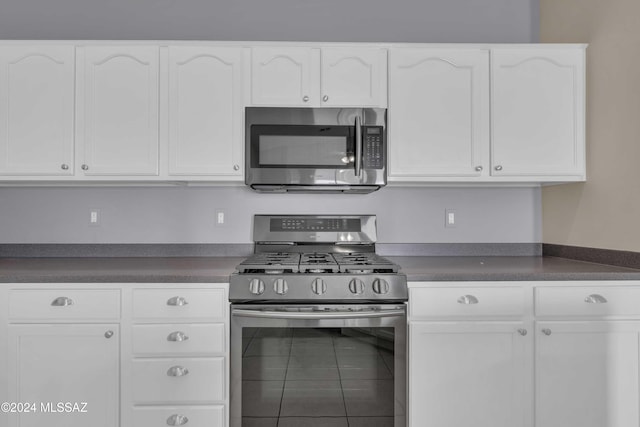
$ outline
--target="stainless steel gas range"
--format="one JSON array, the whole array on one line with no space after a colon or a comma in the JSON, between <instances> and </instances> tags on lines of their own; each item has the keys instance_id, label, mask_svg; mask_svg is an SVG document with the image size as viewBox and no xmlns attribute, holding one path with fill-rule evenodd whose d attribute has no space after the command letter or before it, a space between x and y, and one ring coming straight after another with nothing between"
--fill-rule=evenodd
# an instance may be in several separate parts
<instances>
[{"instance_id":1,"label":"stainless steel gas range","mask_svg":"<svg viewBox=\"0 0 640 427\"><path fill-rule=\"evenodd\" d=\"M375 253L377 234L376 217L371 215L312 216L307 215L257 215L254 219L255 254L240 264L230 279L231 323L231 426L276 425L301 425L310 420L321 424L324 418L337 425L373 425L387 427L405 427L406 365L406 301L408 297L406 279L397 265Z\"/></svg>"}]
</instances>

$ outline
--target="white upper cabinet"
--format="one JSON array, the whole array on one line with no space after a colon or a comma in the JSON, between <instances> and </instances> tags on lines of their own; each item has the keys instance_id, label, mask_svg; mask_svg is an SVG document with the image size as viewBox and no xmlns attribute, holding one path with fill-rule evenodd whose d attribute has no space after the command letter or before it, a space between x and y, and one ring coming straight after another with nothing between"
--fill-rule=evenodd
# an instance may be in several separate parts
<instances>
[{"instance_id":1,"label":"white upper cabinet","mask_svg":"<svg viewBox=\"0 0 640 427\"><path fill-rule=\"evenodd\" d=\"M23 46L0 46L0 153L0 175L16 175L57 176L72 175L74 171L74 65L74 46Z\"/></svg>"},{"instance_id":2,"label":"white upper cabinet","mask_svg":"<svg viewBox=\"0 0 640 427\"><path fill-rule=\"evenodd\" d=\"M242 49L233 47L211 47L171 46L169 50L168 137L169 157L168 172L170 176L226 176L240 180L243 178L242 159L243 148L242 61Z\"/></svg>"},{"instance_id":3,"label":"white upper cabinet","mask_svg":"<svg viewBox=\"0 0 640 427\"><path fill-rule=\"evenodd\" d=\"M584 147L585 143L585 49L581 48L535 48L531 49L499 48L491 51L491 68L492 90L491 98L492 118L492 175L508 177L533 177L534 180L557 177L561 180L583 180L585 173Z\"/></svg>"},{"instance_id":4,"label":"white upper cabinet","mask_svg":"<svg viewBox=\"0 0 640 427\"><path fill-rule=\"evenodd\" d=\"M386 106L386 49L380 48L342 47L313 48L301 47L256 47L251 50L251 104L270 106L322 106L333 107L346 106L367 107Z\"/></svg>"},{"instance_id":5,"label":"white upper cabinet","mask_svg":"<svg viewBox=\"0 0 640 427\"><path fill-rule=\"evenodd\" d=\"M318 105L319 101L319 75L320 49L316 49L301 47L260 47L251 49L251 104L256 105L292 106Z\"/></svg>"},{"instance_id":6,"label":"white upper cabinet","mask_svg":"<svg viewBox=\"0 0 640 427\"><path fill-rule=\"evenodd\" d=\"M436 49L422 48L396 48L389 51L389 109L388 113L389 181L435 181L461 177L467 180L488 174L489 116L489 56L487 50Z\"/></svg>"},{"instance_id":7,"label":"white upper cabinet","mask_svg":"<svg viewBox=\"0 0 640 427\"><path fill-rule=\"evenodd\" d=\"M124 45L116 47L108 46L90 46L79 48L78 56L77 121L77 142L81 145L79 161L84 175L150 176L158 174L159 118L159 48L155 46L141 46Z\"/></svg>"}]
</instances>

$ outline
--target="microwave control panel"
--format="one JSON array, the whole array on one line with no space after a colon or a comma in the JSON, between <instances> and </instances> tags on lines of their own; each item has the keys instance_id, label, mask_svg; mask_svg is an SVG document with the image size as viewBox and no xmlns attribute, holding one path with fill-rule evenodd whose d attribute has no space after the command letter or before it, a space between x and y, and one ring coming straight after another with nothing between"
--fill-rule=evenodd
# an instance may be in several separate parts
<instances>
[{"instance_id":1,"label":"microwave control panel","mask_svg":"<svg viewBox=\"0 0 640 427\"><path fill-rule=\"evenodd\" d=\"M382 126L363 126L363 167L367 169L384 169L384 135Z\"/></svg>"}]
</instances>

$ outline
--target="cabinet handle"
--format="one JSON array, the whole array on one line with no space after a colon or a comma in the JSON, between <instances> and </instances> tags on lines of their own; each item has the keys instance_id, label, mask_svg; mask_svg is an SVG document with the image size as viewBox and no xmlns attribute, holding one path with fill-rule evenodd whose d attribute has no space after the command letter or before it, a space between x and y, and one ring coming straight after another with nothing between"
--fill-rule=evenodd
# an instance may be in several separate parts
<instances>
[{"instance_id":1,"label":"cabinet handle","mask_svg":"<svg viewBox=\"0 0 640 427\"><path fill-rule=\"evenodd\" d=\"M322 99L324 102L327 102L329 98L327 95L324 95Z\"/></svg>"},{"instance_id":2,"label":"cabinet handle","mask_svg":"<svg viewBox=\"0 0 640 427\"><path fill-rule=\"evenodd\" d=\"M187 424L189 420L186 416L177 414L172 414L166 421L167 425L172 426L178 426Z\"/></svg>"},{"instance_id":3,"label":"cabinet handle","mask_svg":"<svg viewBox=\"0 0 640 427\"><path fill-rule=\"evenodd\" d=\"M521 336L526 336L528 332L526 329L522 328L521 328L517 330L518 332Z\"/></svg>"},{"instance_id":4,"label":"cabinet handle","mask_svg":"<svg viewBox=\"0 0 640 427\"><path fill-rule=\"evenodd\" d=\"M463 295L456 300L460 304L469 305L474 304L478 304L479 300L475 296L471 295Z\"/></svg>"},{"instance_id":5,"label":"cabinet handle","mask_svg":"<svg viewBox=\"0 0 640 427\"><path fill-rule=\"evenodd\" d=\"M81 169L85 171L89 169L89 166L87 164L83 164L82 166L81 164Z\"/></svg>"},{"instance_id":6,"label":"cabinet handle","mask_svg":"<svg viewBox=\"0 0 640 427\"><path fill-rule=\"evenodd\" d=\"M551 335L552 331L550 329L544 328L546 329L542 329L542 333L547 336Z\"/></svg>"},{"instance_id":7,"label":"cabinet handle","mask_svg":"<svg viewBox=\"0 0 640 427\"><path fill-rule=\"evenodd\" d=\"M476 166L475 169L475 171L480 172L484 169L483 168L482 166Z\"/></svg>"},{"instance_id":8,"label":"cabinet handle","mask_svg":"<svg viewBox=\"0 0 640 427\"><path fill-rule=\"evenodd\" d=\"M310 97L305 95L302 99L304 102L308 102L310 98L308 98Z\"/></svg>"},{"instance_id":9,"label":"cabinet handle","mask_svg":"<svg viewBox=\"0 0 640 427\"><path fill-rule=\"evenodd\" d=\"M67 170L69 169L69 165L65 164L62 164L61 167L62 170Z\"/></svg>"},{"instance_id":10,"label":"cabinet handle","mask_svg":"<svg viewBox=\"0 0 640 427\"><path fill-rule=\"evenodd\" d=\"M180 331L170 333L167 337L167 341L174 342L180 342L185 341L189 339L189 336Z\"/></svg>"},{"instance_id":11,"label":"cabinet handle","mask_svg":"<svg viewBox=\"0 0 640 427\"><path fill-rule=\"evenodd\" d=\"M493 168L497 171L500 171L504 168L500 165L498 165Z\"/></svg>"},{"instance_id":12,"label":"cabinet handle","mask_svg":"<svg viewBox=\"0 0 640 427\"><path fill-rule=\"evenodd\" d=\"M51 302L51 306L55 306L62 307L67 306L74 305L74 301L71 299L67 297L58 297Z\"/></svg>"},{"instance_id":13,"label":"cabinet handle","mask_svg":"<svg viewBox=\"0 0 640 427\"><path fill-rule=\"evenodd\" d=\"M167 376L174 377L180 377L185 376L190 373L189 372L187 368L180 366L174 366L170 368L169 368L167 372Z\"/></svg>"},{"instance_id":14,"label":"cabinet handle","mask_svg":"<svg viewBox=\"0 0 640 427\"><path fill-rule=\"evenodd\" d=\"M239 164L238 166L237 164L233 166L233 170L236 171L238 171L240 169Z\"/></svg>"},{"instance_id":15,"label":"cabinet handle","mask_svg":"<svg viewBox=\"0 0 640 427\"><path fill-rule=\"evenodd\" d=\"M114 332L110 330L106 332L105 332L104 336L106 337L104 338L110 339L112 336L113 338Z\"/></svg>"},{"instance_id":16,"label":"cabinet handle","mask_svg":"<svg viewBox=\"0 0 640 427\"><path fill-rule=\"evenodd\" d=\"M604 296L597 294L592 294L587 296L584 300L586 303L595 304L600 304L607 303L608 301Z\"/></svg>"},{"instance_id":17,"label":"cabinet handle","mask_svg":"<svg viewBox=\"0 0 640 427\"><path fill-rule=\"evenodd\" d=\"M166 304L169 306L183 306L188 304L188 301L183 297L176 296L169 299Z\"/></svg>"}]
</instances>

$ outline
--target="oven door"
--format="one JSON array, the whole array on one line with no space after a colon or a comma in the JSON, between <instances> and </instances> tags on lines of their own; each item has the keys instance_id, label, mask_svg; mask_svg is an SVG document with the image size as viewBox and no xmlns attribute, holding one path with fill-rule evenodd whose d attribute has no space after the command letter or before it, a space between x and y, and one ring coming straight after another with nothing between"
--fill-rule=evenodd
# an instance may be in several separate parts
<instances>
[{"instance_id":1,"label":"oven door","mask_svg":"<svg viewBox=\"0 0 640 427\"><path fill-rule=\"evenodd\" d=\"M363 305L266 305L233 304L231 312L231 378L230 427L319 425L402 427L406 426L406 306L402 304Z\"/></svg>"}]
</instances>

